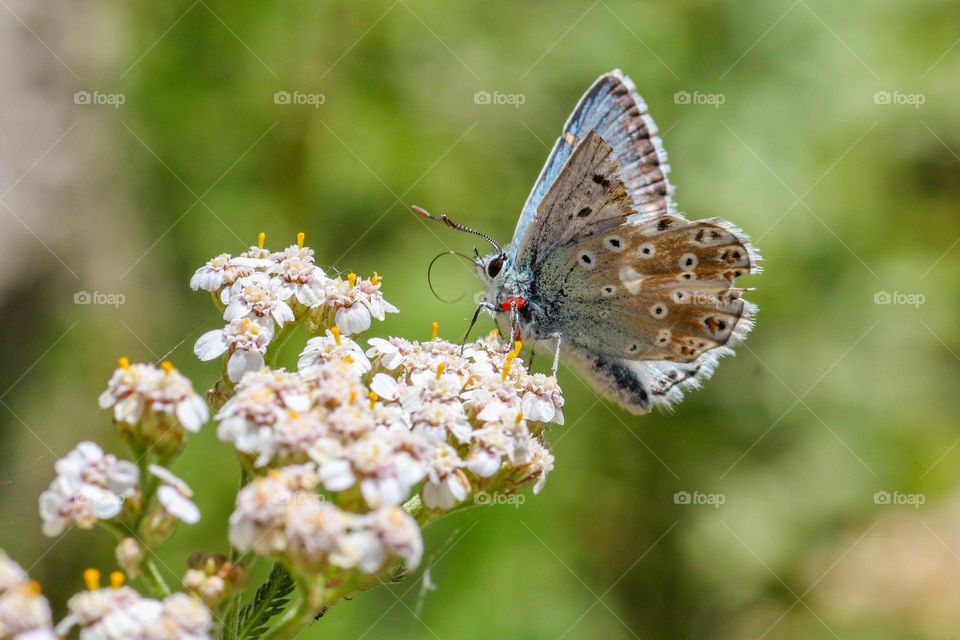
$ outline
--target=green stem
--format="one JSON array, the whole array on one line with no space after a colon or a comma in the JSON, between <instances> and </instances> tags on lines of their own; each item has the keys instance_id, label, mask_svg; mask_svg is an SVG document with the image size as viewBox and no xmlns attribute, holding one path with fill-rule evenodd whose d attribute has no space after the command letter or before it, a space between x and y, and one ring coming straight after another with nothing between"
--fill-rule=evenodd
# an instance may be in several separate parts
<instances>
[{"instance_id":1,"label":"green stem","mask_svg":"<svg viewBox=\"0 0 960 640\"><path fill-rule=\"evenodd\" d=\"M153 560L148 558L144 560L143 565L145 569L145 575L159 594L164 597L170 595L171 591L170 587L167 584Z\"/></svg>"},{"instance_id":2,"label":"green stem","mask_svg":"<svg viewBox=\"0 0 960 640\"><path fill-rule=\"evenodd\" d=\"M242 596L242 592L236 594L230 598L225 608L225 614L223 620L223 627L225 631L225 635L221 633L222 638L237 638L239 630L239 618L241 610ZM246 466L241 461L240 466L239 488L241 489L249 483L250 477L250 473ZM235 563L240 559L240 552L230 544L230 551L229 556L231 565Z\"/></svg>"}]
</instances>

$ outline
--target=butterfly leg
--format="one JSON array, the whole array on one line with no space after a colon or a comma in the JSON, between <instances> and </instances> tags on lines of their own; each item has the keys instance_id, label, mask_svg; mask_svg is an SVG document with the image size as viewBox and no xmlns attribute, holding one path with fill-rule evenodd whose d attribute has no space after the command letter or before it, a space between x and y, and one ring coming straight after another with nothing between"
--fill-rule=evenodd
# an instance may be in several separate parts
<instances>
[{"instance_id":1,"label":"butterfly leg","mask_svg":"<svg viewBox=\"0 0 960 640\"><path fill-rule=\"evenodd\" d=\"M471 332L478 320L479 315L482 310L486 310L492 312L496 311L496 307L490 303L483 301L479 303L474 312L470 323L461 342L460 353L462 355L465 344L469 338Z\"/></svg>"},{"instance_id":2,"label":"butterfly leg","mask_svg":"<svg viewBox=\"0 0 960 640\"><path fill-rule=\"evenodd\" d=\"M555 337L557 341L556 345L555 356L553 361L552 370L552 376L556 378L559 365L560 354L560 350L562 337L562 333L556 332L558 333L551 334L551 337Z\"/></svg>"}]
</instances>

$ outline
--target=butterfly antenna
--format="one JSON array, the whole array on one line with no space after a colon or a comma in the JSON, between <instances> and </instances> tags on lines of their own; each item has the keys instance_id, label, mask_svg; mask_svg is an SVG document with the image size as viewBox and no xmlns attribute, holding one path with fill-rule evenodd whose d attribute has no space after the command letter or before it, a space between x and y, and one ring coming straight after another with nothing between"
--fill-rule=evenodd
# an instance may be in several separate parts
<instances>
[{"instance_id":1,"label":"butterfly antenna","mask_svg":"<svg viewBox=\"0 0 960 640\"><path fill-rule=\"evenodd\" d=\"M436 262L441 258L445 256L451 255L459 257L473 264L474 262L469 256L453 251L447 251L439 254L432 259L428 267L428 285L432 293L437 300L446 304L453 304L463 299L467 294L463 293L455 299L446 299L440 296L436 291L432 282L432 270Z\"/></svg>"},{"instance_id":2,"label":"butterfly antenna","mask_svg":"<svg viewBox=\"0 0 960 640\"><path fill-rule=\"evenodd\" d=\"M456 230L474 235L483 238L493 246L499 254L504 254L503 247L490 236L466 226L453 222L445 213L438 217L431 214L421 207L414 205L410 207L414 212L422 217L441 223Z\"/></svg>"}]
</instances>

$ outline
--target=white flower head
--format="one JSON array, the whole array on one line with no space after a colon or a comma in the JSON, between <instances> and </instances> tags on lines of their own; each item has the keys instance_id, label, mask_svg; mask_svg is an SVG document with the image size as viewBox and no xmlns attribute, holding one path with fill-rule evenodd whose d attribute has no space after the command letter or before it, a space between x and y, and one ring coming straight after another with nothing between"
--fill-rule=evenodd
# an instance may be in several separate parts
<instances>
[{"instance_id":1,"label":"white flower head","mask_svg":"<svg viewBox=\"0 0 960 640\"><path fill-rule=\"evenodd\" d=\"M190 281L190 285L193 290L201 290L216 292L226 286L232 285L236 280L250 275L258 271L270 268L273 264L271 260L252 257L241 257L233 258L228 254L222 254L213 258L195 272Z\"/></svg>"},{"instance_id":2,"label":"white flower head","mask_svg":"<svg viewBox=\"0 0 960 640\"><path fill-rule=\"evenodd\" d=\"M235 395L226 402L216 417L220 422L216 433L221 440L232 443L240 452L258 455L257 464L261 465L269 462L277 448L276 426L289 418L291 412L307 412L311 407L310 391L307 385L297 374L279 370L264 369L247 373L237 385Z\"/></svg>"},{"instance_id":3,"label":"white flower head","mask_svg":"<svg viewBox=\"0 0 960 640\"><path fill-rule=\"evenodd\" d=\"M308 261L299 256L293 256L278 263L277 275L281 290L288 297L292 297L299 303L309 308L315 307L323 302L325 294L325 289L328 279L323 270L312 262L312 256Z\"/></svg>"},{"instance_id":4,"label":"white flower head","mask_svg":"<svg viewBox=\"0 0 960 640\"><path fill-rule=\"evenodd\" d=\"M273 336L272 326L253 321L248 318L243 318L230 321L225 328L207 332L198 339L194 351L198 358L205 361L219 357L228 351L232 351L227 367L228 375L231 381L238 382L247 372L260 370L264 365L264 355Z\"/></svg>"},{"instance_id":5,"label":"white flower head","mask_svg":"<svg viewBox=\"0 0 960 640\"><path fill-rule=\"evenodd\" d=\"M211 636L213 621L211 612L198 598L182 593L171 594L161 601L143 597L131 588L122 585L123 574L111 574L111 587L98 588L99 572L85 573L89 590L75 595L68 602L69 615L55 629L59 635L66 635L75 625L80 627L80 640L208 640Z\"/></svg>"},{"instance_id":6,"label":"white flower head","mask_svg":"<svg viewBox=\"0 0 960 640\"><path fill-rule=\"evenodd\" d=\"M348 363L357 375L361 375L369 371L371 365L362 348L347 335L341 335L339 328L335 327L327 331L325 335L312 338L308 341L298 360L298 369L301 375L307 378L315 378L318 370L323 364L332 361L340 361Z\"/></svg>"},{"instance_id":7,"label":"white flower head","mask_svg":"<svg viewBox=\"0 0 960 640\"><path fill-rule=\"evenodd\" d=\"M69 526L74 525L86 529L92 528L98 521L111 519L120 513L124 499L132 495L137 485L139 473L134 464L104 453L94 442L82 442L64 458L58 461L55 466L58 475L47 490L42 493L39 500L39 509L43 524L43 534L53 537L59 535Z\"/></svg>"},{"instance_id":8,"label":"white flower head","mask_svg":"<svg viewBox=\"0 0 960 640\"><path fill-rule=\"evenodd\" d=\"M354 335L369 329L372 319L383 320L387 312L396 313L398 309L384 299L380 290L382 280L375 274L369 280L365 280L350 272L346 279L335 279L328 281L325 290L325 305L334 310L334 317L337 328L345 335Z\"/></svg>"},{"instance_id":9,"label":"white flower head","mask_svg":"<svg viewBox=\"0 0 960 640\"><path fill-rule=\"evenodd\" d=\"M23 569L0 549L0 638L16 640L44 640L56 638L51 627L51 610L48 602L42 594L38 583L30 579Z\"/></svg>"},{"instance_id":10,"label":"white flower head","mask_svg":"<svg viewBox=\"0 0 960 640\"><path fill-rule=\"evenodd\" d=\"M226 305L223 317L227 321L248 317L263 324L270 324L275 321L279 328L295 319L293 311L285 301L291 294L283 286L281 281L264 273L257 272L238 280L221 294L222 302Z\"/></svg>"},{"instance_id":11,"label":"white flower head","mask_svg":"<svg viewBox=\"0 0 960 640\"><path fill-rule=\"evenodd\" d=\"M104 409L113 407L115 420L133 425L139 423L147 412L175 417L183 427L192 432L197 432L209 418L209 412L205 401L196 393L190 380L178 372L170 362L163 362L160 368L147 364L130 364L126 358L121 358L119 366L108 383L108 387L99 397L99 406Z\"/></svg>"}]
</instances>

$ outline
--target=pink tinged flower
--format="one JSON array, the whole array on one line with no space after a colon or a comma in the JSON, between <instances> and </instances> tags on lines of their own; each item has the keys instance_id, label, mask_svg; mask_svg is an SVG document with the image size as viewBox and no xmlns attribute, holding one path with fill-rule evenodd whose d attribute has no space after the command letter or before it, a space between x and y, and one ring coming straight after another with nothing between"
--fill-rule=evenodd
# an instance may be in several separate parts
<instances>
[{"instance_id":1,"label":"pink tinged flower","mask_svg":"<svg viewBox=\"0 0 960 640\"><path fill-rule=\"evenodd\" d=\"M283 260L278 267L278 276L282 290L286 296L295 298L297 302L307 307L312 308L321 304L324 299L326 286L329 281L322 269L313 264L312 255L308 259L298 256L293 256Z\"/></svg>"},{"instance_id":2,"label":"pink tinged flower","mask_svg":"<svg viewBox=\"0 0 960 640\"><path fill-rule=\"evenodd\" d=\"M181 479L167 469L158 465L152 464L148 468L151 474L160 480L162 484L157 490L157 498L161 505L168 514L188 524L196 524L200 519L200 512L195 503L191 500L193 493L189 486Z\"/></svg>"},{"instance_id":3,"label":"pink tinged flower","mask_svg":"<svg viewBox=\"0 0 960 640\"><path fill-rule=\"evenodd\" d=\"M237 383L245 373L261 369L264 365L264 355L273 336L271 327L264 326L247 318L231 321L224 329L207 332L198 339L194 351L198 358L205 361L219 357L229 350L233 351L228 361L227 369L230 380Z\"/></svg>"},{"instance_id":4,"label":"pink tinged flower","mask_svg":"<svg viewBox=\"0 0 960 640\"><path fill-rule=\"evenodd\" d=\"M68 526L75 524L82 528L92 528L98 520L110 519L119 514L124 498L132 495L137 485L139 473L134 464L103 453L99 446L91 442L82 442L65 457L57 461L55 468L58 475L39 499L39 509L42 520L44 535L57 536Z\"/></svg>"},{"instance_id":5,"label":"pink tinged flower","mask_svg":"<svg viewBox=\"0 0 960 640\"><path fill-rule=\"evenodd\" d=\"M280 328L286 323L295 319L293 311L285 301L290 295L283 287L281 281L264 273L258 272L239 280L228 289L224 290L221 296L226 306L223 318L228 321L248 317L268 324L273 320Z\"/></svg>"},{"instance_id":6,"label":"pink tinged flower","mask_svg":"<svg viewBox=\"0 0 960 640\"><path fill-rule=\"evenodd\" d=\"M226 276L226 268L231 258L229 254L222 254L213 258L203 266L196 270L190 281L190 285L191 289L195 290L217 291L223 286Z\"/></svg>"},{"instance_id":7,"label":"pink tinged flower","mask_svg":"<svg viewBox=\"0 0 960 640\"><path fill-rule=\"evenodd\" d=\"M244 277L259 270L267 270L274 264L269 260L246 257L231 258L229 254L222 254L212 259L197 270L191 278L190 285L193 290L201 290L216 292L225 286L233 284L237 279Z\"/></svg>"}]
</instances>

